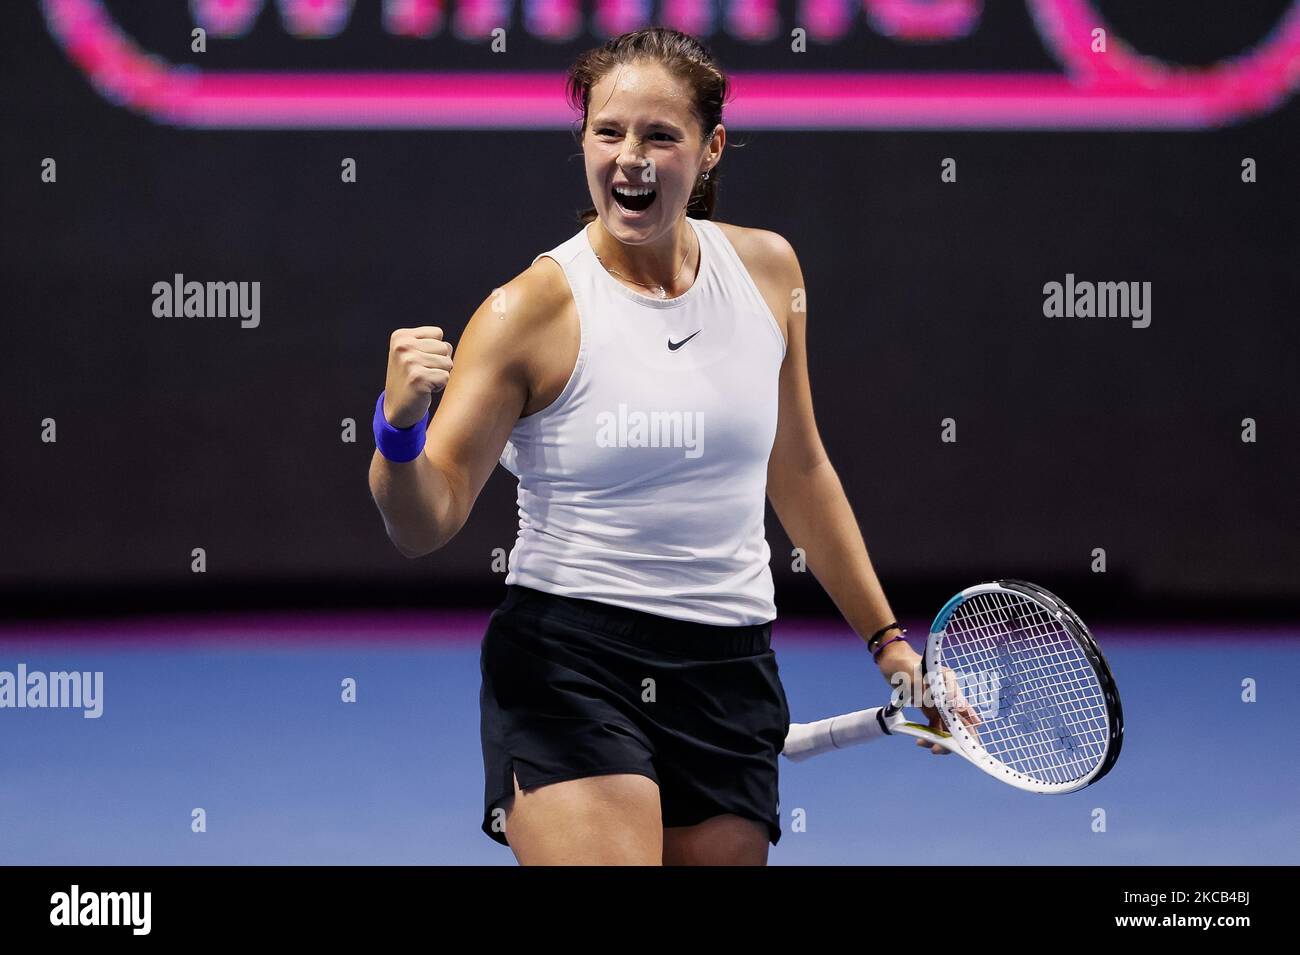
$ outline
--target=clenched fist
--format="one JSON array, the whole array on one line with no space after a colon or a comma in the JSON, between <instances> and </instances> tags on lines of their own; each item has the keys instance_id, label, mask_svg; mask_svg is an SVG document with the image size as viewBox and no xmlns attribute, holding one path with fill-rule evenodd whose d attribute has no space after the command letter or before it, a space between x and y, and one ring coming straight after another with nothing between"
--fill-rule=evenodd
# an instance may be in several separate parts
<instances>
[{"instance_id":1,"label":"clenched fist","mask_svg":"<svg viewBox=\"0 0 1300 955\"><path fill-rule=\"evenodd\" d=\"M421 420L430 407L433 395L446 387L452 367L453 345L443 340L443 331L439 327L425 326L394 331L390 339L384 403L384 416L395 429L411 427Z\"/></svg>"}]
</instances>

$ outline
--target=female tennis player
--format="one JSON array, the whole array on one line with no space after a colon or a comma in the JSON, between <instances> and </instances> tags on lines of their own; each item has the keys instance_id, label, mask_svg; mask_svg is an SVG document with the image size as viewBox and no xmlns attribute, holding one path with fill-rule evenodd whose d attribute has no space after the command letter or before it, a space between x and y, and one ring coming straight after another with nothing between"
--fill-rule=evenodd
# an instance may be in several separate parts
<instances>
[{"instance_id":1,"label":"female tennis player","mask_svg":"<svg viewBox=\"0 0 1300 955\"><path fill-rule=\"evenodd\" d=\"M393 543L409 558L435 551L459 532L498 460L518 478L519 534L509 558L506 599L493 613L481 648L481 733L486 782L483 831L511 848L520 864L763 864L780 835L777 764L791 718L769 638L776 611L764 525L764 495L855 632L868 641L883 675L915 674L921 658L902 639L814 420L806 361L803 275L790 244L774 232L714 222L718 167L727 137L721 115L728 82L701 44L686 34L658 27L622 35L580 57L568 74L568 96L582 116L581 142L593 207L582 214L583 228L490 295L470 318L456 355L438 327L399 328L391 338L385 391L377 402L371 488ZM521 165L517 190L521 208L540 183ZM437 413L425 429L433 394L445 389Z\"/></svg>"}]
</instances>

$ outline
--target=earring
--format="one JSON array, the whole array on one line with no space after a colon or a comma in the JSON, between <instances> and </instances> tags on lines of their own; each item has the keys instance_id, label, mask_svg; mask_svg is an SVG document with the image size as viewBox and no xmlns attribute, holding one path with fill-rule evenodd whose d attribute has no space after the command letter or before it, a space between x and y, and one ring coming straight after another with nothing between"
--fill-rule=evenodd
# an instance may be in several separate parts
<instances>
[{"instance_id":1,"label":"earring","mask_svg":"<svg viewBox=\"0 0 1300 955\"><path fill-rule=\"evenodd\" d=\"M703 180L708 180L710 175L710 171L705 171L702 177Z\"/></svg>"}]
</instances>

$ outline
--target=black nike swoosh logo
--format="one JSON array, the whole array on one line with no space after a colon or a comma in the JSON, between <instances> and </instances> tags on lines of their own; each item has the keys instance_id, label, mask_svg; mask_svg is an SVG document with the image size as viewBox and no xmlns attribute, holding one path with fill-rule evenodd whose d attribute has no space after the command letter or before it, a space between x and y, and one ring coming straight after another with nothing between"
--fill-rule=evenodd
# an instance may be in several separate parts
<instances>
[{"instance_id":1,"label":"black nike swoosh logo","mask_svg":"<svg viewBox=\"0 0 1300 955\"><path fill-rule=\"evenodd\" d=\"M681 347L688 342L694 337L700 333L701 329L679 342L674 343L670 338L668 342L668 349L674 351Z\"/></svg>"}]
</instances>

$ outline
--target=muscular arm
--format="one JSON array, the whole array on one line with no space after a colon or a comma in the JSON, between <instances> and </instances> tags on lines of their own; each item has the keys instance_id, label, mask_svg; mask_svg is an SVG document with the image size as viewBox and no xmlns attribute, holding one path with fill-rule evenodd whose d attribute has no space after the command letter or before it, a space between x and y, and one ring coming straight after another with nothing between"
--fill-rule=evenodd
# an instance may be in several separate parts
<instances>
[{"instance_id":1,"label":"muscular arm","mask_svg":"<svg viewBox=\"0 0 1300 955\"><path fill-rule=\"evenodd\" d=\"M484 301L472 316L456 348L453 369L428 429L423 455L408 463L390 463L376 451L369 471L370 488L392 542L405 557L420 557L442 547L463 527L529 397L529 356L536 351L538 337L547 333L548 319L557 309L556 287L549 259L542 259Z\"/></svg>"}]
</instances>

